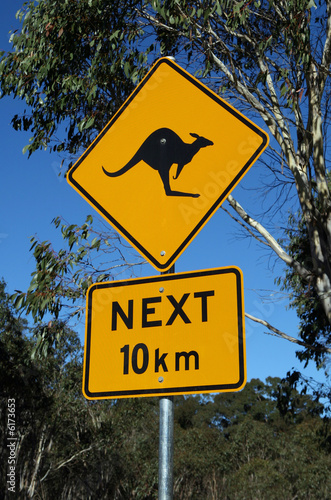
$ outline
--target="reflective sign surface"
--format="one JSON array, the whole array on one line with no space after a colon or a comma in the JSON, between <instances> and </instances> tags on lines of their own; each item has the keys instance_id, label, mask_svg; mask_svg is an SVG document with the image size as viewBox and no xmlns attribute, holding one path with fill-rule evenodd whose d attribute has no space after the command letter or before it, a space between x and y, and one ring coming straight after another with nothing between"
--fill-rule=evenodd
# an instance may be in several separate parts
<instances>
[{"instance_id":1,"label":"reflective sign surface","mask_svg":"<svg viewBox=\"0 0 331 500\"><path fill-rule=\"evenodd\" d=\"M268 136L262 130L180 67L167 58L159 60L114 117L68 173L68 182L157 269L165 271L170 267L216 210L267 146Z\"/></svg>"},{"instance_id":2,"label":"reflective sign surface","mask_svg":"<svg viewBox=\"0 0 331 500\"><path fill-rule=\"evenodd\" d=\"M86 398L94 399L232 391L242 390L246 380L245 359L243 287L241 270L233 267L184 273L161 275L153 277L103 283L92 285L88 290L83 389Z\"/></svg>"}]
</instances>

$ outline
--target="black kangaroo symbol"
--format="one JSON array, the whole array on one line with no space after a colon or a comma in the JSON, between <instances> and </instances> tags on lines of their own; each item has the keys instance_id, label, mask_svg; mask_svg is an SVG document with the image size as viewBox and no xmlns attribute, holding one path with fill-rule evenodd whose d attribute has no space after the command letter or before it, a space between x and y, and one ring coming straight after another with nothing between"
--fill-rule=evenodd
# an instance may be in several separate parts
<instances>
[{"instance_id":1,"label":"black kangaroo symbol","mask_svg":"<svg viewBox=\"0 0 331 500\"><path fill-rule=\"evenodd\" d=\"M120 176L126 172L141 161L143 161L159 173L167 196L177 196L198 197L201 195L171 190L170 184L170 169L173 164L178 164L176 175L172 178L177 179L185 165L191 162L192 158L196 155L201 148L213 145L213 142L193 132L189 134L196 139L193 143L185 143L173 130L166 128L161 128L150 134L127 164L119 170L114 172L108 172L102 167L104 172L107 176L114 177Z\"/></svg>"}]
</instances>

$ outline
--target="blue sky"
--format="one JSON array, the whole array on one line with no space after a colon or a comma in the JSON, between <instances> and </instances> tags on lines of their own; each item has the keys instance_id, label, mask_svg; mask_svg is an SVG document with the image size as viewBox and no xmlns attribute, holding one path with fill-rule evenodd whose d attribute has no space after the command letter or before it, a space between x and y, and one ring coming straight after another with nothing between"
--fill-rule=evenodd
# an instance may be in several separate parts
<instances>
[{"instance_id":1,"label":"blue sky","mask_svg":"<svg viewBox=\"0 0 331 500\"><path fill-rule=\"evenodd\" d=\"M53 218L60 215L70 223L82 223L88 214L96 215L94 210L58 175L62 158L53 153L38 151L29 159L21 153L29 138L29 133L15 132L10 125L11 117L25 108L23 102L6 97L0 101L1 158L0 225L0 276L4 277L11 294L16 288L23 291L27 289L34 266L33 256L29 252L31 236L37 235L41 240L51 240L56 248L62 248L62 238L51 223ZM250 239L238 237L239 228L222 210L218 210L181 256L176 263L177 272L235 265L241 268L244 277L245 297L245 310L249 313L264 319L290 335L295 336L298 322L294 312L286 310L287 300L274 301L260 299L261 290L267 290L266 295L275 291L274 278L282 274L282 264L270 265L270 253ZM256 378L264 379L268 376L285 376L287 371L294 367L300 370L304 368L295 357L296 346L284 340L265 334L264 327L246 320L247 379ZM252 209L262 204L257 191L245 189L256 186L260 173L261 165L255 164L235 190L233 194L243 206ZM10 50L8 30L18 26L14 15L23 3L17 0L1 3L0 32L0 50ZM159 273L149 264L142 269L142 274L151 276ZM305 373L323 380L323 373L317 373L312 364ZM79 332L83 334L83 325L78 325Z\"/></svg>"}]
</instances>

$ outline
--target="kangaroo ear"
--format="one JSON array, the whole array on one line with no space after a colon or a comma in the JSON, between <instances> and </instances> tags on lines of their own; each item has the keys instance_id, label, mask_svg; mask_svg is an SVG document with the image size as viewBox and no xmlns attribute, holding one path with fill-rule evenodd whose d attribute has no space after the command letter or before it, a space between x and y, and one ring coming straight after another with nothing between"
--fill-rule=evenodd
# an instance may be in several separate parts
<instances>
[{"instance_id":1,"label":"kangaroo ear","mask_svg":"<svg viewBox=\"0 0 331 500\"><path fill-rule=\"evenodd\" d=\"M195 138L199 138L200 136L199 135L194 133L190 133L191 136Z\"/></svg>"}]
</instances>

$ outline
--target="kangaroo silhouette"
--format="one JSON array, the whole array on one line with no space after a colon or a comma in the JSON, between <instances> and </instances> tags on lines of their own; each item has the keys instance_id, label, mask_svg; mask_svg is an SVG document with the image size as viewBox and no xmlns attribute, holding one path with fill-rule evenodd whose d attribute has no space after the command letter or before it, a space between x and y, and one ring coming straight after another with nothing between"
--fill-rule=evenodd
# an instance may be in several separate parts
<instances>
[{"instance_id":1,"label":"kangaroo silhouette","mask_svg":"<svg viewBox=\"0 0 331 500\"><path fill-rule=\"evenodd\" d=\"M126 165L119 170L114 172L109 172L102 167L105 174L111 177L116 177L125 173L141 161L143 161L155 170L157 170L163 183L165 192L167 196L177 196L198 197L201 195L172 190L170 186L170 169L173 164L178 164L176 174L172 179L177 179L185 165L191 162L193 158L201 148L213 145L213 142L193 132L189 134L196 139L193 143L185 143L175 132L168 128L160 128L149 135Z\"/></svg>"}]
</instances>

